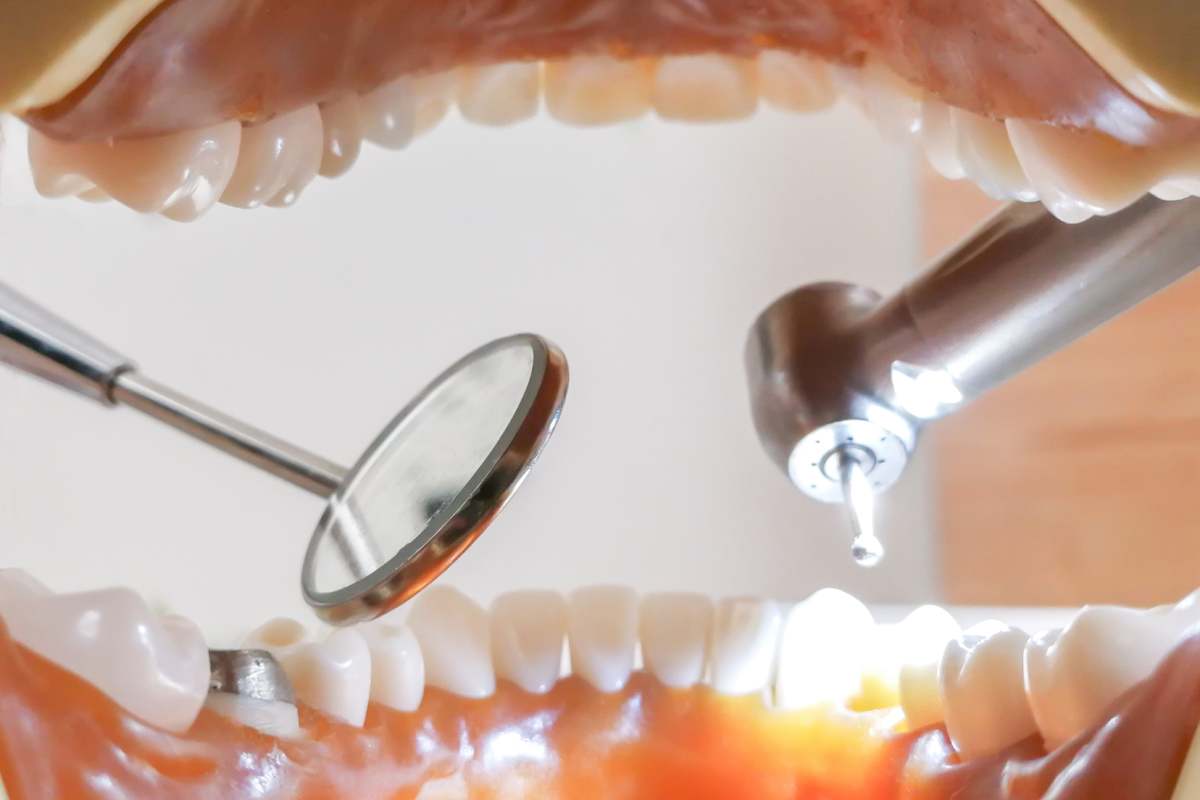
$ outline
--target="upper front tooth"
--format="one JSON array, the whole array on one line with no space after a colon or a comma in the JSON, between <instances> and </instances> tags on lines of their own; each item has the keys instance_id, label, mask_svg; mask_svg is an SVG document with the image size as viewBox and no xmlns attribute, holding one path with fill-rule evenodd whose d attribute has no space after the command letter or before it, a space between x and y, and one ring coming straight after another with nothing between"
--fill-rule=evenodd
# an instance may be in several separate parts
<instances>
[{"instance_id":1,"label":"upper front tooth","mask_svg":"<svg viewBox=\"0 0 1200 800\"><path fill-rule=\"evenodd\" d=\"M860 691L869 646L874 630L874 621L868 609L853 596L836 589L822 589L790 610L781 638L775 690L776 703L782 708L793 709L825 703L843 704Z\"/></svg>"},{"instance_id":2,"label":"upper front tooth","mask_svg":"<svg viewBox=\"0 0 1200 800\"><path fill-rule=\"evenodd\" d=\"M567 603L559 593L550 591L519 591L505 594L496 598L491 607L491 647L497 676L511 681L526 691L537 694L545 693L553 687L559 677L568 618Z\"/></svg>"},{"instance_id":3,"label":"upper front tooth","mask_svg":"<svg viewBox=\"0 0 1200 800\"><path fill-rule=\"evenodd\" d=\"M951 116L958 146L958 155L966 175L978 184L988 194L999 199L1016 199L1027 202L1036 201L1037 195L1020 164L1010 141L1007 129L1003 123L957 108L951 108Z\"/></svg>"},{"instance_id":4,"label":"upper front tooth","mask_svg":"<svg viewBox=\"0 0 1200 800\"><path fill-rule=\"evenodd\" d=\"M733 119L749 116L756 110L758 98L757 72L754 61L716 54L665 57L661 60L655 74L652 98L657 112L662 118L689 121L707 121Z\"/></svg>"},{"instance_id":5,"label":"upper front tooth","mask_svg":"<svg viewBox=\"0 0 1200 800\"><path fill-rule=\"evenodd\" d=\"M360 99L360 111L364 137L379 146L394 150L406 147L414 137L417 103L411 78L400 78L362 95Z\"/></svg>"},{"instance_id":6,"label":"upper front tooth","mask_svg":"<svg viewBox=\"0 0 1200 800\"><path fill-rule=\"evenodd\" d=\"M360 154L363 135L363 124L359 106L360 102L357 94L349 93L340 99L320 105L320 111L324 143L319 172L326 177L338 177L350 169Z\"/></svg>"},{"instance_id":7,"label":"upper front tooth","mask_svg":"<svg viewBox=\"0 0 1200 800\"><path fill-rule=\"evenodd\" d=\"M922 104L921 121L921 139L929 162L941 175L951 180L960 180L966 175L958 153L958 144L950 109L947 105L933 98L926 98Z\"/></svg>"},{"instance_id":8,"label":"upper front tooth","mask_svg":"<svg viewBox=\"0 0 1200 800\"><path fill-rule=\"evenodd\" d=\"M1045 632L1031 640L1025 652L1025 673L1026 689L1037 725L1049 747L1055 747L1091 727L1121 694L1150 675L1200 615L1194 606L1182 603L1179 608L1146 611L1114 607L1084 607L1064 630Z\"/></svg>"},{"instance_id":9,"label":"upper front tooth","mask_svg":"<svg viewBox=\"0 0 1200 800\"><path fill-rule=\"evenodd\" d=\"M887 66L876 59L870 59L860 67L850 68L840 67L834 69L833 74L846 94L857 103L884 135L905 142L921 130L923 92L905 81Z\"/></svg>"},{"instance_id":10,"label":"upper front tooth","mask_svg":"<svg viewBox=\"0 0 1200 800\"><path fill-rule=\"evenodd\" d=\"M141 598L127 588L55 595L22 571L8 569L0 571L0 612L13 639L47 659L87 680L132 714L149 723L176 733L189 728L207 697L209 670L207 648L198 627L181 617L162 617L152 612Z\"/></svg>"},{"instance_id":11,"label":"upper front tooth","mask_svg":"<svg viewBox=\"0 0 1200 800\"><path fill-rule=\"evenodd\" d=\"M427 684L467 698L485 698L495 692L495 675L491 654L489 620L486 611L466 595L450 587L434 586L423 591L414 601L408 622L420 645L424 659Z\"/></svg>"},{"instance_id":12,"label":"upper front tooth","mask_svg":"<svg viewBox=\"0 0 1200 800\"><path fill-rule=\"evenodd\" d=\"M608 124L637 118L644 114L650 106L651 86L651 65L642 60L621 60L605 56L586 56L546 64L544 76L547 109L553 117L563 122L580 125Z\"/></svg>"},{"instance_id":13,"label":"upper front tooth","mask_svg":"<svg viewBox=\"0 0 1200 800\"><path fill-rule=\"evenodd\" d=\"M613 586L598 586L577 590L569 596L568 636L572 670L601 692L616 692L624 688L633 669L637 644L637 595L631 588Z\"/></svg>"},{"instance_id":14,"label":"upper front tooth","mask_svg":"<svg viewBox=\"0 0 1200 800\"><path fill-rule=\"evenodd\" d=\"M533 62L515 62L488 66L470 67L461 70L458 97L459 108L464 118L480 124L493 125L509 125L531 117L536 113L538 106L541 72L540 64Z\"/></svg>"},{"instance_id":15,"label":"upper front tooth","mask_svg":"<svg viewBox=\"0 0 1200 800\"><path fill-rule=\"evenodd\" d=\"M1022 657L1028 637L1024 632L996 622L987 622L970 628L946 647L939 669L940 690L947 730L958 752L965 758L990 755L1018 742L1037 731L1024 691Z\"/></svg>"},{"instance_id":16,"label":"upper front tooth","mask_svg":"<svg viewBox=\"0 0 1200 800\"><path fill-rule=\"evenodd\" d=\"M640 635L644 661L647 669L665 685L675 688L689 688L702 680L708 659L708 647L713 615L713 604L707 596L698 594L674 593L648 595L642 601L640 613Z\"/></svg>"},{"instance_id":17,"label":"upper front tooth","mask_svg":"<svg viewBox=\"0 0 1200 800\"><path fill-rule=\"evenodd\" d=\"M369 649L371 660L370 700L399 711L410 712L418 709L423 697L425 678L424 660L418 639L408 626L376 622L360 627Z\"/></svg>"},{"instance_id":18,"label":"upper front tooth","mask_svg":"<svg viewBox=\"0 0 1200 800\"><path fill-rule=\"evenodd\" d=\"M710 678L712 685L718 692L734 695L748 694L762 691L770 681L782 625L782 614L776 604L755 598L732 598L721 601L716 608L713 624Z\"/></svg>"},{"instance_id":19,"label":"upper front tooth","mask_svg":"<svg viewBox=\"0 0 1200 800\"><path fill-rule=\"evenodd\" d=\"M777 50L767 50L760 54L758 60L759 85L763 99L776 107L792 111L807 112L823 109L832 105L836 97L827 69L823 63L808 55Z\"/></svg>"},{"instance_id":20,"label":"upper front tooth","mask_svg":"<svg viewBox=\"0 0 1200 800\"><path fill-rule=\"evenodd\" d=\"M364 722L371 691L372 668L370 651L364 638L357 630L347 628L334 631L322 642L312 642L305 627L294 620L275 619L249 634L243 646L267 650L272 654L288 676L297 700L323 713L352 725L361 726Z\"/></svg>"}]
</instances>

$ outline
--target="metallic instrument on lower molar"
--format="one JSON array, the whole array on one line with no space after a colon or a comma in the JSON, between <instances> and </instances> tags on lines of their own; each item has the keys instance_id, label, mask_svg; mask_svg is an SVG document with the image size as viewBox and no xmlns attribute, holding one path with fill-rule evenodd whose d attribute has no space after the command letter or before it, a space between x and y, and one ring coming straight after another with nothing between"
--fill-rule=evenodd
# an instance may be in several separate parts
<instances>
[{"instance_id":1,"label":"metallic instrument on lower molar","mask_svg":"<svg viewBox=\"0 0 1200 800\"><path fill-rule=\"evenodd\" d=\"M874 495L895 483L911 458L922 425L954 411L1200 266L1200 197L1166 203L1149 195L1122 211L1075 225L1060 223L1038 204L1013 204L1005 207L890 299L857 285L824 282L802 287L779 298L760 315L750 332L745 353L754 422L762 445L798 488L822 502L846 502L856 536L855 557L863 564L875 563L883 552L872 534Z\"/></svg>"},{"instance_id":2,"label":"metallic instrument on lower molar","mask_svg":"<svg viewBox=\"0 0 1200 800\"><path fill-rule=\"evenodd\" d=\"M564 402L569 378L565 356L553 344L534 334L517 334L485 344L449 367L397 414L349 470L204 405L140 374L132 361L0 283L0 360L109 406L126 405L327 500L325 509L310 539L301 570L301 588L306 601L322 619L333 624L347 624L379 616L407 601L444 571L479 537L519 486L553 433Z\"/></svg>"},{"instance_id":3,"label":"metallic instrument on lower molar","mask_svg":"<svg viewBox=\"0 0 1200 800\"><path fill-rule=\"evenodd\" d=\"M295 703L294 692L290 682L277 660L268 651L249 649L234 650L209 650L210 673L209 692L230 694L262 701L290 703Z\"/></svg>"}]
</instances>

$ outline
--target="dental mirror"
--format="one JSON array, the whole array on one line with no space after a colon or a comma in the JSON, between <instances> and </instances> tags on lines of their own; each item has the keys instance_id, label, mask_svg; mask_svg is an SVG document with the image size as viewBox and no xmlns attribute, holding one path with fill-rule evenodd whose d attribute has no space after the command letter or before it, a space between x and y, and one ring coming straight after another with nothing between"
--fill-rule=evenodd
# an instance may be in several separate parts
<instances>
[{"instance_id":1,"label":"dental mirror","mask_svg":"<svg viewBox=\"0 0 1200 800\"><path fill-rule=\"evenodd\" d=\"M303 562L300 590L317 615L331 624L345 625L379 616L407 601L444 571L480 536L519 486L552 434L564 404L568 381L566 357L554 345L534 334L519 334L493 341L466 355L437 377L389 423L349 470L208 407L138 373L133 362L0 283L0 361L110 406L124 404L326 499L326 507L312 535Z\"/></svg>"}]
</instances>

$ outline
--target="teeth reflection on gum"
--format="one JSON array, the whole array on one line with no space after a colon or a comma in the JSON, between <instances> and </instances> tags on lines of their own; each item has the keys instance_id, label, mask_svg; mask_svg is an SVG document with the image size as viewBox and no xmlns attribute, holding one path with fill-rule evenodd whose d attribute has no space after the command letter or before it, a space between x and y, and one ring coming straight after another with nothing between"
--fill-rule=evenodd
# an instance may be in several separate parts
<instances>
[{"instance_id":1,"label":"teeth reflection on gum","mask_svg":"<svg viewBox=\"0 0 1200 800\"><path fill-rule=\"evenodd\" d=\"M877 624L862 603L838 590L823 590L788 609L750 597L718 601L695 594L637 594L624 587L589 587L569 594L526 590L499 596L488 611L457 590L434 586L415 600L406 625L388 619L318 637L294 619L275 619L250 632L243 645L272 651L295 686L297 707L213 693L207 697L207 651L198 631L183 620L160 617L126 589L56 596L19 571L0 571L0 737L0 768L15 799L30 796L28 780L50 769L64 788L78 775L105 774L129 796L209 797L214 786L254 781L258 789L221 791L221 797L711 797L765 800L818 796L855 800L1043 797L1039 794L999 794L977 788L1007 773L1014 792L1057 780L1055 799L1097 800L1088 776L1121 737L1141 742L1141 749L1120 756L1140 765L1109 797L1187 799L1200 771L1187 751L1200 714L1200 635L1189 633L1200 614L1194 599L1154 610L1085 608L1062 630L1031 637L994 621L959 633L954 618L936 607L921 607L894 625ZM73 743L77 757L56 760L46 738L15 762L30 726ZM1127 726L1153 713L1156 733L1135 735ZM163 752L200 760L182 771L163 760ZM1196 705L1183 697L1172 710L1169 691L1193 691ZM562 673L563 645L570 645L572 676ZM868 675L891 688L870 690ZM646 667L634 670L639 643Z\"/></svg>"}]
</instances>

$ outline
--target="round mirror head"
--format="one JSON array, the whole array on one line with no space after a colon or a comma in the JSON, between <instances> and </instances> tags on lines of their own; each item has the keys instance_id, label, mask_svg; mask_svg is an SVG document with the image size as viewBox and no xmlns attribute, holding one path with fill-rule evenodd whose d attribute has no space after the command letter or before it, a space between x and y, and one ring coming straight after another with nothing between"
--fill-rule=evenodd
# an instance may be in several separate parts
<instances>
[{"instance_id":1,"label":"round mirror head","mask_svg":"<svg viewBox=\"0 0 1200 800\"><path fill-rule=\"evenodd\" d=\"M559 418L568 383L567 363L561 351L538 336L523 334L494 341L467 355L443 373L398 414L361 457L330 499L309 544L302 569L302 590L309 605L328 623L346 624L374 618L404 603L437 577L479 537L519 485L548 440Z\"/></svg>"}]
</instances>

